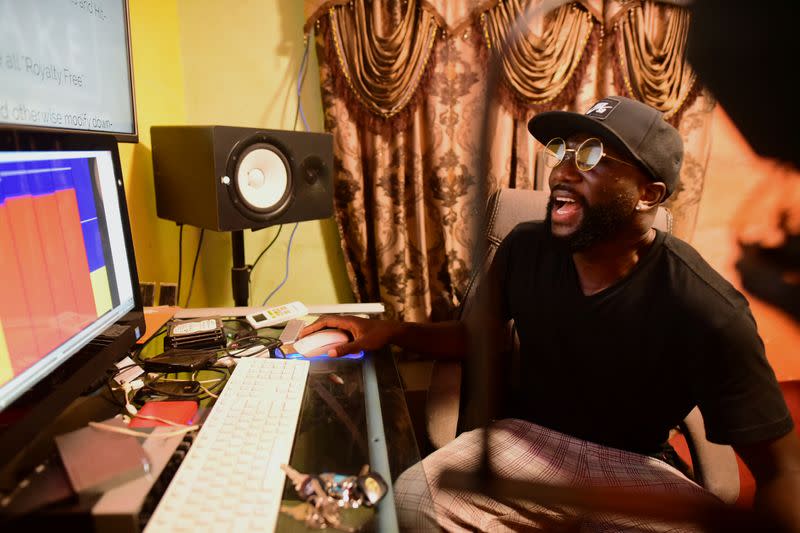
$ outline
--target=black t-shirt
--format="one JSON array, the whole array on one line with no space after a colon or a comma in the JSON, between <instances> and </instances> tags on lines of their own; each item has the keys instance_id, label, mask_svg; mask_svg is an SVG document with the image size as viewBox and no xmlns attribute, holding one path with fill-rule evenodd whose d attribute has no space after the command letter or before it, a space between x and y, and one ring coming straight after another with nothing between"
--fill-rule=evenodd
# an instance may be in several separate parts
<instances>
[{"instance_id":1,"label":"black t-shirt","mask_svg":"<svg viewBox=\"0 0 800 533\"><path fill-rule=\"evenodd\" d=\"M676 238L659 231L651 248L626 277L597 294L584 296L570 252L552 238L542 223L525 223L515 228L499 247L488 278L499 286L498 311L503 319L514 319L519 338L521 387L517 389L509 414L596 443L646 454L657 453L673 428L698 404L704 416L708 439L719 443L744 445L784 435L793 428L791 418L769 364L746 299L707 264L693 248Z\"/></svg>"}]
</instances>

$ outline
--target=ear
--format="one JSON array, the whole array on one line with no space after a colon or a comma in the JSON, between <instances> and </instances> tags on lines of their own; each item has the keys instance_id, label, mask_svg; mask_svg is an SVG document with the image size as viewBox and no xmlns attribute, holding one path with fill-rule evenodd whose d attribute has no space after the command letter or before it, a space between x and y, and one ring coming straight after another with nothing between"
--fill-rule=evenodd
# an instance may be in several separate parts
<instances>
[{"instance_id":1,"label":"ear","mask_svg":"<svg viewBox=\"0 0 800 533\"><path fill-rule=\"evenodd\" d=\"M649 180L641 185L640 190L640 197L635 210L642 212L647 212L657 208L666 196L666 185L662 182L654 182Z\"/></svg>"}]
</instances>

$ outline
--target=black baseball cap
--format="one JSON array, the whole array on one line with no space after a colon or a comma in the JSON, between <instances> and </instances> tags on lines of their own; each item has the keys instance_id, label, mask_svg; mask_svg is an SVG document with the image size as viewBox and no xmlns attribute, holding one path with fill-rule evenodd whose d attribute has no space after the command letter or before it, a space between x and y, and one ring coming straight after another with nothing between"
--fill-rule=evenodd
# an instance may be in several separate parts
<instances>
[{"instance_id":1,"label":"black baseball cap","mask_svg":"<svg viewBox=\"0 0 800 533\"><path fill-rule=\"evenodd\" d=\"M566 138L575 133L584 133L595 135L639 163L653 180L665 183L667 191L667 197L671 195L679 182L679 175L683 157L683 142L677 130L664 120L661 112L641 102L620 96L609 96L598 101L584 114L565 111L549 111L534 116L528 123L529 132L542 144L546 144L555 137Z\"/></svg>"}]
</instances>

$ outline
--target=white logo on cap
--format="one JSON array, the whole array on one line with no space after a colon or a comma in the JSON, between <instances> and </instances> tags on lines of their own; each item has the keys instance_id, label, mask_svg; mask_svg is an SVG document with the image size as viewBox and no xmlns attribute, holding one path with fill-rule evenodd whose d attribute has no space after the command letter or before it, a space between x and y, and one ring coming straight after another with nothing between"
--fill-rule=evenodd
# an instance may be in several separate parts
<instances>
[{"instance_id":1,"label":"white logo on cap","mask_svg":"<svg viewBox=\"0 0 800 533\"><path fill-rule=\"evenodd\" d=\"M599 101L592 106L587 112L586 115L600 121L607 119L613 112L620 103L620 101L611 98L607 98Z\"/></svg>"},{"instance_id":2,"label":"white logo on cap","mask_svg":"<svg viewBox=\"0 0 800 533\"><path fill-rule=\"evenodd\" d=\"M593 106L586 114L589 115L594 113L599 114L604 114L615 106L611 106L608 102L600 101Z\"/></svg>"}]
</instances>

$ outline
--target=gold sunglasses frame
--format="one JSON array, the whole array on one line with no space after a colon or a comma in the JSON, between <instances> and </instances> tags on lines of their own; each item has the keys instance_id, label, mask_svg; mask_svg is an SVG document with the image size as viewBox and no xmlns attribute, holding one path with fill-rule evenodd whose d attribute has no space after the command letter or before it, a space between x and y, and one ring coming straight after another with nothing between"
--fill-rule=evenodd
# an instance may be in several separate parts
<instances>
[{"instance_id":1,"label":"gold sunglasses frame","mask_svg":"<svg viewBox=\"0 0 800 533\"><path fill-rule=\"evenodd\" d=\"M547 148L552 143L557 140L561 141L565 147L564 154L561 158L557 160L558 162L552 166L548 164L548 157L545 158L545 164L550 168L555 168L561 164L567 157L568 151L573 153L572 159L577 169L582 172L586 172L590 171L598 165L602 160L605 157L629 166L635 167L633 164L610 155L605 151L603 143L601 139L594 137L587 138L576 148L567 148L567 141L560 137L553 137L545 146L545 150L548 151ZM590 167L583 169L579 166L575 155L588 141L596 141L600 144L601 154L597 161ZM548 152L554 154L553 150Z\"/></svg>"}]
</instances>

